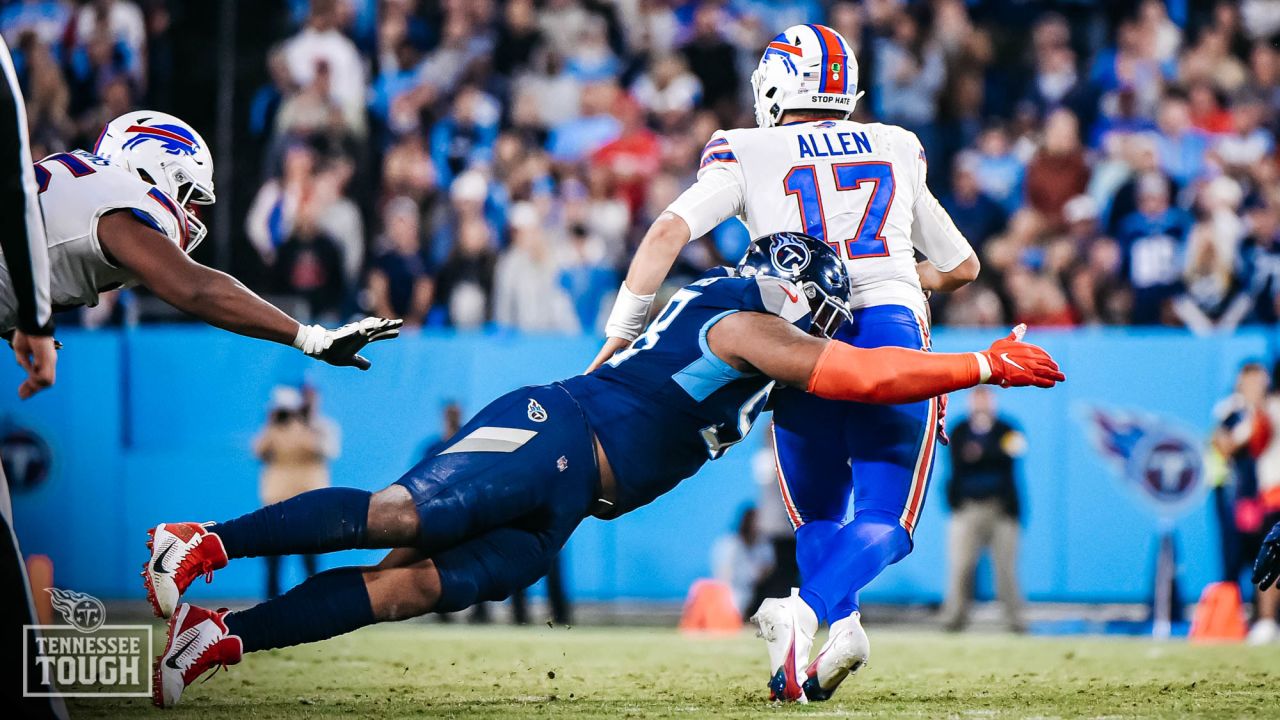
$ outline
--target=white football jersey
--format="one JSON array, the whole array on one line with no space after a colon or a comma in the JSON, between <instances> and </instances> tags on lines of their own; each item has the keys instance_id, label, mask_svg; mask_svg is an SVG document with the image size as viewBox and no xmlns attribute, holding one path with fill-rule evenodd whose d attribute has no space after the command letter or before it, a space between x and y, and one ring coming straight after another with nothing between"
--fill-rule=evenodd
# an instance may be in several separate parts
<instances>
[{"instance_id":1,"label":"white football jersey","mask_svg":"<svg viewBox=\"0 0 1280 720\"><path fill-rule=\"evenodd\" d=\"M188 235L185 215L175 202L161 191L130 172L82 150L55 154L36 163L36 178L48 245L51 299L55 309L97 304L100 292L134 284L136 280L126 271L113 265L104 253L97 236L98 220L111 210L132 210L138 219L157 230L185 249ZM7 332L15 326L17 317L16 300L4 259L0 253L0 331Z\"/></svg>"},{"instance_id":2,"label":"white football jersey","mask_svg":"<svg viewBox=\"0 0 1280 720\"><path fill-rule=\"evenodd\" d=\"M686 220L694 238L700 237L731 216L740 218L753 238L781 231L801 231L826 241L845 260L852 282L853 308L892 304L907 306L925 319L925 303L916 268L917 250L942 272L953 270L974 252L926 186L927 159L916 135L898 126L830 120L794 123L768 128L734 129L715 133L703 152L698 181L666 209Z\"/></svg>"}]
</instances>

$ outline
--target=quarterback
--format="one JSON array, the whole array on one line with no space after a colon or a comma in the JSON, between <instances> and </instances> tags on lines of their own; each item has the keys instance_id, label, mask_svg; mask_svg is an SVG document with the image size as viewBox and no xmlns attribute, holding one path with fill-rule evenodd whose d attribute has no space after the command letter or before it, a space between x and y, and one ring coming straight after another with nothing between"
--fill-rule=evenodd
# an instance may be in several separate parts
<instances>
[{"instance_id":1,"label":"quarterback","mask_svg":"<svg viewBox=\"0 0 1280 720\"><path fill-rule=\"evenodd\" d=\"M976 255L926 185L927 154L914 134L900 127L850 121L857 99L857 62L846 40L828 26L793 25L769 41L752 79L758 128L717 131L705 147L697 180L655 222L636 253L607 326L608 339L593 369L637 336L655 293L683 245L735 216L755 235L798 229L825 241L846 265L852 281L851 318L834 336L837 342L863 348L887 346L929 350L925 291L951 291L975 279L980 266ZM909 553L930 477L944 399L925 396L893 407L835 400L788 390L776 394L773 421L780 490L797 535L797 560L803 580L798 596L763 603L754 618L769 646L772 697L788 700L826 700L844 678L865 663L871 648L859 620L858 591L883 570ZM811 643L820 621L831 623L829 640L810 664ZM852 519L845 523L852 497Z\"/></svg>"},{"instance_id":2,"label":"quarterback","mask_svg":"<svg viewBox=\"0 0 1280 720\"><path fill-rule=\"evenodd\" d=\"M142 573L155 612L170 619L166 647L156 663L155 703L164 707L177 704L184 689L209 668L239 662L243 653L322 640L377 622L400 620L433 611L457 611L480 601L500 599L540 578L575 528L589 516L610 520L653 501L745 437L778 381L836 401L909 402L984 382L1010 386L1050 387L1065 378L1047 352L1020 341L1020 331L980 353L932 354L901 348L862 349L827 338L848 319L849 288L844 266L826 244L810 236L783 233L757 239L734 272L713 272L679 291L637 340L596 372L551 384L517 389L486 406L443 447L379 493L342 487L313 491L231 520L205 525L193 522L163 523L152 529L151 553ZM194 578L211 575L233 558L325 552L354 548L393 548L378 566L338 568L314 576L283 596L238 613L215 612L179 602Z\"/></svg>"},{"instance_id":3,"label":"quarterback","mask_svg":"<svg viewBox=\"0 0 1280 720\"><path fill-rule=\"evenodd\" d=\"M34 165L48 246L51 298L55 310L95 304L104 291L141 284L173 306L218 327L248 336L291 345L330 364L368 369L370 362L356 353L369 342L396 337L402 321L369 317L334 330L297 322L228 275L190 260L189 254L206 236L206 229L189 206L214 203L212 155L197 132L178 118L160 112L138 111L116 118L104 127L92 152L81 150L50 155ZM9 336L18 321L17 297L7 272L0 271L0 334ZM24 398L35 390L23 385Z\"/></svg>"}]
</instances>

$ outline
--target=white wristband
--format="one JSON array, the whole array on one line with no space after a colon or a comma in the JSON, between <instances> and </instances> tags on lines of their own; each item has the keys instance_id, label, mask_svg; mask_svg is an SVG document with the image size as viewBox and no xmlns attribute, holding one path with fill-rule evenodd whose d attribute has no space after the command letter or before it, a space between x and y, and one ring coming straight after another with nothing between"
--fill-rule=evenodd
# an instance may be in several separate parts
<instances>
[{"instance_id":1,"label":"white wristband","mask_svg":"<svg viewBox=\"0 0 1280 720\"><path fill-rule=\"evenodd\" d=\"M623 281L620 288L605 328L607 337L622 339L631 342L642 332L656 294L640 296L633 293Z\"/></svg>"},{"instance_id":2,"label":"white wristband","mask_svg":"<svg viewBox=\"0 0 1280 720\"><path fill-rule=\"evenodd\" d=\"M297 336L293 342L293 346L308 355L314 356L323 350L326 329L319 325L310 325L300 324Z\"/></svg>"},{"instance_id":3,"label":"white wristband","mask_svg":"<svg viewBox=\"0 0 1280 720\"><path fill-rule=\"evenodd\" d=\"M983 352L973 352L976 358L979 366L980 373L979 384L985 384L990 380L992 372L989 360Z\"/></svg>"}]
</instances>

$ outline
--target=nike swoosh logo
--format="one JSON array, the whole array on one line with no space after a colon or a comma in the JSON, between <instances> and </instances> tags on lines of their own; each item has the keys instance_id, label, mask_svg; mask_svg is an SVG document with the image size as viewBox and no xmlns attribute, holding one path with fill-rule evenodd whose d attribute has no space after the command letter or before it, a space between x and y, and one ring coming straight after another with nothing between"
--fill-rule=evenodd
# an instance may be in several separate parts
<instances>
[{"instance_id":1,"label":"nike swoosh logo","mask_svg":"<svg viewBox=\"0 0 1280 720\"><path fill-rule=\"evenodd\" d=\"M180 671L183 669L174 661L179 657L183 655L196 641L198 636L193 636L181 648L171 653L164 664L171 669Z\"/></svg>"},{"instance_id":2,"label":"nike swoosh logo","mask_svg":"<svg viewBox=\"0 0 1280 720\"><path fill-rule=\"evenodd\" d=\"M159 554L155 559L152 566L153 571L159 573L167 573L163 566L163 564L168 554L173 548L176 542L170 542Z\"/></svg>"},{"instance_id":3,"label":"nike swoosh logo","mask_svg":"<svg viewBox=\"0 0 1280 720\"><path fill-rule=\"evenodd\" d=\"M783 290L785 294L789 297L792 302L798 302L799 298L797 294L793 293L788 287L783 286Z\"/></svg>"},{"instance_id":4,"label":"nike swoosh logo","mask_svg":"<svg viewBox=\"0 0 1280 720\"><path fill-rule=\"evenodd\" d=\"M1000 357L1003 361L1012 366L1021 370L1025 370L1025 368L1009 358L1007 351L1006 353L1001 353Z\"/></svg>"}]
</instances>

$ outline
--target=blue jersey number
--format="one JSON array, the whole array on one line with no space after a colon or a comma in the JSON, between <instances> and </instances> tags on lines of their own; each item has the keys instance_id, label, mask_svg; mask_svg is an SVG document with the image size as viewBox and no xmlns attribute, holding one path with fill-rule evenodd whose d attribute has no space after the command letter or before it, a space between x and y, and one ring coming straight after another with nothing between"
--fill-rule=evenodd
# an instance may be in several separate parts
<instances>
[{"instance_id":1,"label":"blue jersey number","mask_svg":"<svg viewBox=\"0 0 1280 720\"><path fill-rule=\"evenodd\" d=\"M34 171L39 193L44 193L47 189L52 176L51 171L44 167L45 162L56 162L62 165L75 177L81 177L95 173L94 168L79 157L69 153L59 153L50 156L34 164Z\"/></svg>"},{"instance_id":2,"label":"blue jersey number","mask_svg":"<svg viewBox=\"0 0 1280 720\"><path fill-rule=\"evenodd\" d=\"M686 287L676 292L671 298L661 313L628 348L614 355L606 364L615 367L636 354L652 347L659 341L661 333L666 330L690 301L701 294Z\"/></svg>"},{"instance_id":3,"label":"blue jersey number","mask_svg":"<svg viewBox=\"0 0 1280 720\"><path fill-rule=\"evenodd\" d=\"M776 383L770 381L740 407L736 423L732 424L726 423L704 427L700 432L705 443L711 460L719 459L728 448L742 441L749 433L754 423L766 405L771 391Z\"/></svg>"},{"instance_id":4,"label":"blue jersey number","mask_svg":"<svg viewBox=\"0 0 1280 720\"><path fill-rule=\"evenodd\" d=\"M824 240L847 259L886 257L890 254L882 233L895 192L895 184L891 164L883 161L864 162L835 164L831 166L837 191L859 190L866 183L871 183L872 187L858 227L853 237L843 241L844 253L841 253L841 243L828 237L822 198L817 180L817 172L814 165L794 166L784 179L784 188L787 195L796 196L806 233Z\"/></svg>"}]
</instances>

